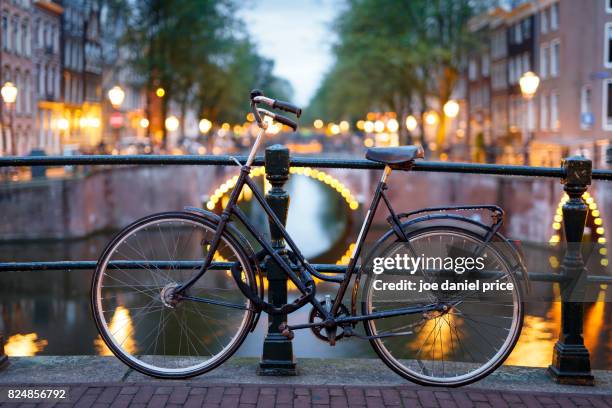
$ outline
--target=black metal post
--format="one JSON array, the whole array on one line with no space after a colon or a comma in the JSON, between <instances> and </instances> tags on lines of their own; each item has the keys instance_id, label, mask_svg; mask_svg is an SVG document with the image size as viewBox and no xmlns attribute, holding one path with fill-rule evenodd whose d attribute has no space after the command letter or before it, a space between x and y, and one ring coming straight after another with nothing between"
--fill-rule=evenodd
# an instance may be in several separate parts
<instances>
[{"instance_id":1,"label":"black metal post","mask_svg":"<svg viewBox=\"0 0 612 408\"><path fill-rule=\"evenodd\" d=\"M592 170L592 161L580 156L574 156L564 160L563 165L565 176L563 180L564 188L570 199L562 207L564 225L565 239L567 247L561 267L561 272L568 280L561 284L562 304L562 311L561 332L553 351L553 360L549 368L549 372L555 381L563 384L594 385L594 378L591 372L589 351L584 344L583 335L583 322L585 291L587 280L587 274L581 252L582 246L582 240L588 208L582 197L587 188L591 184Z\"/></svg>"},{"instance_id":2,"label":"black metal post","mask_svg":"<svg viewBox=\"0 0 612 408\"><path fill-rule=\"evenodd\" d=\"M1 333L0 336L0 370L4 369L8 364L8 357L5 353L4 348L4 337Z\"/></svg>"},{"instance_id":3,"label":"black metal post","mask_svg":"<svg viewBox=\"0 0 612 408\"><path fill-rule=\"evenodd\" d=\"M286 376L297 375L296 361L293 352L293 345L291 340L281 334L279 327L282 323L287 321L287 315L268 315L268 330L264 342L261 362L258 371L259 375L274 376L282 375ZM290 197L283 187L289 176L289 149L281 145L274 145L266 149L265 156L266 177L272 187L266 195L266 200L283 225L286 223ZM265 269L268 281L268 301L277 306L281 306L287 303L287 278L280 267L268 256ZM283 257L286 252L285 243L278 229L270 221L270 234L273 248L278 251Z\"/></svg>"}]
</instances>

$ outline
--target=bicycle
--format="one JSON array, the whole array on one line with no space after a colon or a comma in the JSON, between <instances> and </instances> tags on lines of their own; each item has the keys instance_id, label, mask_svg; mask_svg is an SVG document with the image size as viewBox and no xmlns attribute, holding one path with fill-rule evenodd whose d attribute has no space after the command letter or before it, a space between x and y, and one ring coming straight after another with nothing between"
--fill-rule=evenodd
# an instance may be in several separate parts
<instances>
[{"instance_id":1,"label":"bicycle","mask_svg":"<svg viewBox=\"0 0 612 408\"><path fill-rule=\"evenodd\" d=\"M122 361L135 370L159 378L185 378L208 372L226 361L240 346L249 332L254 330L261 313L289 315L309 303L312 307L307 323L289 325L286 321L279 328L283 335L292 338L296 330L309 329L320 339L330 344L352 337L369 340L377 355L394 371L408 380L421 384L439 386L461 386L481 379L499 367L511 352L520 334L523 320L523 291L528 283L521 256L514 244L499 233L504 213L500 207L487 205L427 208L402 214L396 213L387 195L387 179L393 170L410 170L423 153L418 146L367 149L366 158L385 164L345 273L339 276L319 272L308 263L250 176L253 161L268 127L267 117L297 130L297 123L292 119L259 107L264 105L300 116L301 108L265 96L255 89L250 98L251 111L260 129L244 165L234 158L241 170L221 215L198 208L187 207L183 211L154 214L140 219L124 229L107 245L98 262L91 288L91 304L96 326L107 347ZM413 272L397 268L381 273L371 266L378 259L395 259L403 253L417 258L438 250L447 255L478 255L486 265L482 268L469 267L461 273L438 266L415 268ZM293 302L278 307L264 299L264 279L259 266L264 259L277 263L300 294ZM237 203L244 186L248 187L288 246L286 251L279 253L248 219ZM364 249L365 239L381 201L388 208L390 228L366 255ZM461 290L445 290L442 278L456 286L464 282L502 283L512 288L487 294L468 286ZM317 299L315 278L338 285L336 296ZM411 283L427 287L423 291L377 290L381 287L410 287ZM475 211L492 216L490 225L461 213ZM262 249L257 253L235 224L241 224ZM350 295L350 307L345 304L345 293ZM357 330L358 323L363 323L365 334Z\"/></svg>"}]
</instances>

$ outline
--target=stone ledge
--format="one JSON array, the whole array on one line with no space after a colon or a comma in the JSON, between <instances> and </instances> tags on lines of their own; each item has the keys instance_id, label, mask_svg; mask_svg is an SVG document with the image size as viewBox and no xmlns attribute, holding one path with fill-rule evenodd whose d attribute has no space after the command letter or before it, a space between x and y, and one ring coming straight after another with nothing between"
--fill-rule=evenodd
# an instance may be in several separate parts
<instances>
[{"instance_id":1,"label":"stone ledge","mask_svg":"<svg viewBox=\"0 0 612 408\"><path fill-rule=\"evenodd\" d=\"M194 384L226 384L231 383L252 384L327 385L344 385L395 386L412 384L391 371L381 361L374 359L313 359L303 358L298 360L298 376L282 377L258 376L257 371L259 360L255 358L233 358L220 367L206 374L185 381L152 379L130 369L114 357L88 356L39 356L35 357L10 357L11 364L0 373L0 384L87 384L120 382L127 383L144 383L161 382L169 384L189 383ZM612 371L593 371L596 383L594 387L569 386L555 383L548 375L545 368L534 368L510 366L504 366L485 379L467 387L474 389L509 391L560 393L585 393L605 395L612 395Z\"/></svg>"}]
</instances>

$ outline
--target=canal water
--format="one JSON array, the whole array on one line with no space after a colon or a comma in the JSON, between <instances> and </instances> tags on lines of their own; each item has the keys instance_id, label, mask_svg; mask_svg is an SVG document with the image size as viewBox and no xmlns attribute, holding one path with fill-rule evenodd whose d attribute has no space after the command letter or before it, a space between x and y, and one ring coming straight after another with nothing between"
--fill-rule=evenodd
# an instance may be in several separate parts
<instances>
[{"instance_id":1,"label":"canal water","mask_svg":"<svg viewBox=\"0 0 612 408\"><path fill-rule=\"evenodd\" d=\"M6 353L13 356L108 354L94 327L89 306L89 290L91 271L32 271L0 273L0 332L6 336ZM308 258L314 263L337 263L346 257L357 234L363 214L363 209L351 210L342 196L326 184L304 176L291 177L287 185L291 200L288 222L289 231ZM553 346L558 336L561 312L560 302L550 301L558 296L558 289L547 283L536 283L534 287L544 300L528 302L522 337L506 364L544 367L550 364ZM113 234L106 233L75 240L0 243L0 259L4 261L95 260ZM612 367L612 303L604 301L606 288L602 286L599 301L587 305L585 320L585 341L593 356L592 361L594 368L605 369ZM320 341L309 331L303 330L296 333L294 348L297 357L376 357L367 341L354 339L340 341L334 348ZM260 355L267 320L262 317L255 332L249 335L237 355L255 357ZM255 223L266 225L265 214L250 201L244 199L241 206ZM305 307L290 316L290 322L304 322L308 320L309 307ZM385 225L375 225L368 239L372 240L384 231ZM335 286L321 284L317 294L331 293ZM296 297L292 291L289 297Z\"/></svg>"}]
</instances>

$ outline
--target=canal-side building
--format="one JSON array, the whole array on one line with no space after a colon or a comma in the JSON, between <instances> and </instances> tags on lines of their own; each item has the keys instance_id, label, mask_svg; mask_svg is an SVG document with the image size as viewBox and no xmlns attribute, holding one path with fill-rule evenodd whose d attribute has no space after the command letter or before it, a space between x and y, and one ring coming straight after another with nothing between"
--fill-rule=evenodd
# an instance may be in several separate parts
<instances>
[{"instance_id":1,"label":"canal-side building","mask_svg":"<svg viewBox=\"0 0 612 408\"><path fill-rule=\"evenodd\" d=\"M5 103L0 103L0 116L2 128L2 133L0 139L0 150L5 154L27 154L37 142L34 137L34 111L32 81L32 42L31 31L32 11L29 1L19 0L21 1L0 1L0 77L2 84L10 81L18 88L18 94L15 103L8 107Z\"/></svg>"},{"instance_id":2,"label":"canal-side building","mask_svg":"<svg viewBox=\"0 0 612 408\"><path fill-rule=\"evenodd\" d=\"M507 62L508 84L507 90L508 96L508 133L506 139L506 148L512 145L515 159L518 163L525 158L525 150L534 136L535 124L535 109L533 101L523 99L519 83L521 76L526 72L534 70L534 65L536 49L535 27L536 26L533 3L529 2L521 4L509 12L506 17L507 33Z\"/></svg>"},{"instance_id":3,"label":"canal-side building","mask_svg":"<svg viewBox=\"0 0 612 408\"><path fill-rule=\"evenodd\" d=\"M468 123L468 142L474 147L482 144L487 140L491 140L491 112L490 108L491 82L491 48L489 42L491 26L490 26L491 18L494 12L491 12L474 19L470 23L470 30L479 35L482 39L482 47L469 56L467 71L467 83L466 92L469 122ZM481 149L473 149L472 153L472 157L477 160L483 159L474 156L474 154L480 154L485 151Z\"/></svg>"},{"instance_id":4,"label":"canal-side building","mask_svg":"<svg viewBox=\"0 0 612 408\"><path fill-rule=\"evenodd\" d=\"M589 0L577 2L572 0L540 0L537 12L539 24L538 38L539 62L536 73L542 78L536 99L540 107L538 125L533 146L533 164L558 164L559 158L572 154L581 153L592 159L595 166L604 166L606 148L612 136L612 3L607 0Z\"/></svg>"},{"instance_id":5,"label":"canal-side building","mask_svg":"<svg viewBox=\"0 0 612 408\"><path fill-rule=\"evenodd\" d=\"M534 165L558 165L562 157L572 154L583 154L592 159L595 166L605 166L605 151L612 137L612 2L600 0L536 0L527 2L518 2L509 9L489 13L475 18L470 27L475 32L487 36L484 40L486 46L470 57L464 75L468 80L468 134L472 144L480 133L497 153L497 160L517 163L526 158ZM519 79L527 71L534 71L542 80L536 94L531 100L525 100L520 92ZM490 97L487 99L485 76L485 61L490 64ZM480 69L473 67L474 61L481 61ZM528 145L529 155L521 154Z\"/></svg>"},{"instance_id":6,"label":"canal-side building","mask_svg":"<svg viewBox=\"0 0 612 408\"><path fill-rule=\"evenodd\" d=\"M34 83L35 95L37 100L35 117L36 129L36 147L43 150L48 154L61 154L61 133L63 109L60 90L61 78L61 58L60 39L61 17L63 9L59 4L50 1L36 0L33 5L33 49Z\"/></svg>"},{"instance_id":7,"label":"canal-side building","mask_svg":"<svg viewBox=\"0 0 612 408\"><path fill-rule=\"evenodd\" d=\"M62 0L61 4L63 8L61 41L62 45L62 75L63 121L64 125L61 130L64 135L62 139L65 149L78 149L85 152L95 150L101 139L101 109L100 104L102 91L101 86L101 46L99 38L100 26L99 22L100 14L97 2L80 0Z\"/></svg>"},{"instance_id":8,"label":"canal-side building","mask_svg":"<svg viewBox=\"0 0 612 408\"><path fill-rule=\"evenodd\" d=\"M86 6L84 20L83 83L84 99L82 109L82 119L80 120L81 134L81 149L92 150L96 148L102 139L102 109L101 105L102 99L102 50L100 18L100 2L96 1L88 0L84 1Z\"/></svg>"}]
</instances>

